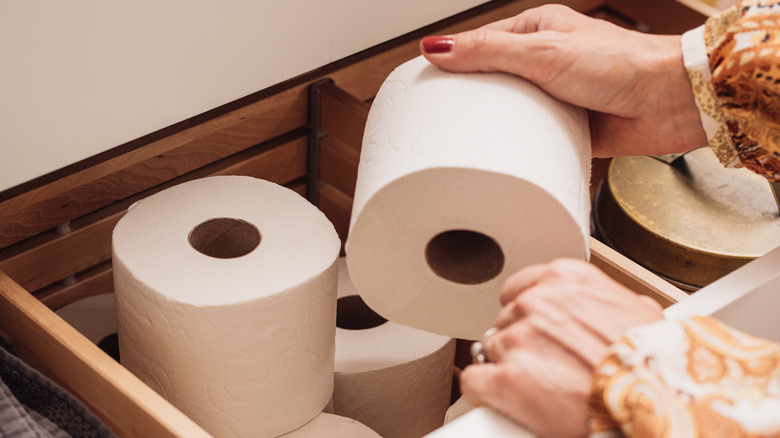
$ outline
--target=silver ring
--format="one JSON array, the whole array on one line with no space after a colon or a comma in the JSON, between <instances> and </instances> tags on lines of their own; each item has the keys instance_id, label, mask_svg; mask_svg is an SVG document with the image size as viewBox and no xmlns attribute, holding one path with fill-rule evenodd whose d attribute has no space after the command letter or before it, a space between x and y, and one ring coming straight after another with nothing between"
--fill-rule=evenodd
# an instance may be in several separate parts
<instances>
[{"instance_id":1,"label":"silver ring","mask_svg":"<svg viewBox=\"0 0 780 438\"><path fill-rule=\"evenodd\" d=\"M472 362L475 364L482 364L490 362L485 348L485 344L488 338L493 335L498 331L498 328L492 327L485 332L480 340L475 342L471 346L471 350Z\"/></svg>"}]
</instances>

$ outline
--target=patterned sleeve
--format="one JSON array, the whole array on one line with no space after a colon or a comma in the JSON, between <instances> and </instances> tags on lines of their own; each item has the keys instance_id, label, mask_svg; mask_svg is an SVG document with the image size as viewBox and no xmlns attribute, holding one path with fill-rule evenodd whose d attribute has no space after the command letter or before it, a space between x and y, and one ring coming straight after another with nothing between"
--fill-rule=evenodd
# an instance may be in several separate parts
<instances>
[{"instance_id":1,"label":"patterned sleeve","mask_svg":"<svg viewBox=\"0 0 780 438\"><path fill-rule=\"evenodd\" d=\"M686 66L708 136L710 145L722 163L728 167L745 167L773 181L780 181L780 0L739 0L735 6L708 20L703 27L683 34L683 53Z\"/></svg>"},{"instance_id":2,"label":"patterned sleeve","mask_svg":"<svg viewBox=\"0 0 780 438\"><path fill-rule=\"evenodd\" d=\"M753 337L733 329L710 317L695 317L684 321L661 321L629 331L624 339L612 346L609 353L599 366L594 377L590 403L589 422L592 437L628 436L633 437L780 437L780 346L769 341Z\"/></svg>"}]
</instances>

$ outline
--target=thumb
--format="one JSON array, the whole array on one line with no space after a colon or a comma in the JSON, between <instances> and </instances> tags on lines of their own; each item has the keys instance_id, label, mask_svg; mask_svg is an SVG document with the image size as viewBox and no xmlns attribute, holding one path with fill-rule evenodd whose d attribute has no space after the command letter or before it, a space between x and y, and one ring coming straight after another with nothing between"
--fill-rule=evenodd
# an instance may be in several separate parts
<instances>
[{"instance_id":1,"label":"thumb","mask_svg":"<svg viewBox=\"0 0 780 438\"><path fill-rule=\"evenodd\" d=\"M470 365L464 368L460 374L460 387L463 394L467 401L474 406L490 405L490 402L505 385L501 385L500 366L496 363L491 363L476 365Z\"/></svg>"},{"instance_id":2,"label":"thumb","mask_svg":"<svg viewBox=\"0 0 780 438\"><path fill-rule=\"evenodd\" d=\"M473 406L487 406L521 424L528 425L528 422L535 413L532 409L528 409L528 397L532 399L538 396L538 391L525 391L524 380L522 372L513 371L505 365L494 363L467 366L460 374L460 385L464 398Z\"/></svg>"}]
</instances>

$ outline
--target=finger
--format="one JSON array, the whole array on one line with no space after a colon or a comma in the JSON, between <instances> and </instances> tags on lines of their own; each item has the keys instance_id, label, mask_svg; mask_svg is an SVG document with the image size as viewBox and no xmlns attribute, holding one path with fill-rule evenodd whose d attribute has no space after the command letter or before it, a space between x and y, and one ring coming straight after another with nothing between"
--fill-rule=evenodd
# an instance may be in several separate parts
<instances>
[{"instance_id":1,"label":"finger","mask_svg":"<svg viewBox=\"0 0 780 438\"><path fill-rule=\"evenodd\" d=\"M601 361L611 343L605 339L581 324L576 320L569 318L551 318L547 316L534 316L527 319L526 323L532 327L542 336L548 339L549 343L544 346L548 349L564 349L587 365L592 369Z\"/></svg>"},{"instance_id":2,"label":"finger","mask_svg":"<svg viewBox=\"0 0 780 438\"><path fill-rule=\"evenodd\" d=\"M460 374L459 381L460 389L467 401L474 406L482 406L487 404L490 399L494 397L496 393L500 391L500 385L496 384L499 379L499 365L495 363L486 363L478 365L470 365L463 369Z\"/></svg>"},{"instance_id":3,"label":"finger","mask_svg":"<svg viewBox=\"0 0 780 438\"><path fill-rule=\"evenodd\" d=\"M542 344L550 342L545 336L540 334L533 326L523 321L518 321L506 327L500 329L491 336L483 341L483 345L488 360L492 362L499 362L503 361L514 352L521 350L538 350Z\"/></svg>"},{"instance_id":4,"label":"finger","mask_svg":"<svg viewBox=\"0 0 780 438\"><path fill-rule=\"evenodd\" d=\"M493 364L476 365L466 367L460 374L460 388L465 399L473 406L487 406L513 419L521 424L527 424L529 418L525 418L534 413L524 407L527 403L527 399L532 399L536 396L530 392L521 390L525 385L525 378L522 374L522 367Z\"/></svg>"},{"instance_id":5,"label":"finger","mask_svg":"<svg viewBox=\"0 0 780 438\"><path fill-rule=\"evenodd\" d=\"M537 283L541 279L548 269L547 265L543 264L539 264L526 267L507 278L503 284L500 295L500 303L505 306L526 290Z\"/></svg>"},{"instance_id":6,"label":"finger","mask_svg":"<svg viewBox=\"0 0 780 438\"><path fill-rule=\"evenodd\" d=\"M492 360L500 360L510 351L517 348L549 354L560 349L566 350L589 366L594 367L601 359L611 342L588 324L582 322L579 318L573 317L563 309L555 306L543 299L535 297L529 300L516 300L502 310L513 308L522 308L522 319L509 320L516 315L500 314L496 326L502 329L489 338L485 346L488 358Z\"/></svg>"},{"instance_id":7,"label":"finger","mask_svg":"<svg viewBox=\"0 0 780 438\"><path fill-rule=\"evenodd\" d=\"M557 65L564 57L560 56L561 51L567 50L566 38L562 33L554 31L527 33L520 34L506 31L481 28L449 36L422 38L421 47L422 54L433 64L445 70L456 72L504 72L516 75L538 83L542 82L555 75L555 70L560 70L564 65Z\"/></svg>"},{"instance_id":8,"label":"finger","mask_svg":"<svg viewBox=\"0 0 780 438\"><path fill-rule=\"evenodd\" d=\"M515 300L502 307L497 316L494 326L499 329L503 329L519 321L527 315L527 313L522 303L516 300Z\"/></svg>"},{"instance_id":9,"label":"finger","mask_svg":"<svg viewBox=\"0 0 780 438\"><path fill-rule=\"evenodd\" d=\"M511 363L476 365L467 366L460 374L460 388L465 399L474 406L487 406L501 413L542 436L576 436L571 433L561 433L548 425L560 418L561 405L568 416L585 417L574 412L579 409L584 412L586 403L584 397L572 397L573 390L586 395L590 374L571 367L565 360L557 361L520 352L515 354ZM577 418L577 423L581 428L585 420ZM574 406L565 402L573 399Z\"/></svg>"}]
</instances>

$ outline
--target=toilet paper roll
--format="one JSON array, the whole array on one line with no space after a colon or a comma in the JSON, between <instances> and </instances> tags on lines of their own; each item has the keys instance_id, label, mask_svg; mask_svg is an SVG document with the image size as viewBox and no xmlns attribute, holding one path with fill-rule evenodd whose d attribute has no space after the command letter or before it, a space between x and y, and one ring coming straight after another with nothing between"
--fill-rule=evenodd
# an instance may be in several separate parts
<instances>
[{"instance_id":1,"label":"toilet paper roll","mask_svg":"<svg viewBox=\"0 0 780 438\"><path fill-rule=\"evenodd\" d=\"M327 413L321 413L308 423L300 428L281 436L280 438L323 438L327 437L340 438L381 438L381 436L368 427L353 419Z\"/></svg>"},{"instance_id":2,"label":"toilet paper roll","mask_svg":"<svg viewBox=\"0 0 780 438\"><path fill-rule=\"evenodd\" d=\"M455 344L454 339L389 322L377 315L362 302L350 279L345 260L341 258L339 273L334 388L331 406L333 413L356 419L386 438L420 437L441 426L450 400Z\"/></svg>"},{"instance_id":3,"label":"toilet paper roll","mask_svg":"<svg viewBox=\"0 0 780 438\"><path fill-rule=\"evenodd\" d=\"M115 297L114 293L95 295L80 299L58 309L55 313L88 339L115 359L119 360L117 341L117 328L115 302Z\"/></svg>"},{"instance_id":4,"label":"toilet paper roll","mask_svg":"<svg viewBox=\"0 0 780 438\"><path fill-rule=\"evenodd\" d=\"M503 438L537 438L537 436L520 425L497 413L491 409L484 407L477 407L448 423L439 429L426 436L426 438L465 438L480 437Z\"/></svg>"},{"instance_id":5,"label":"toilet paper roll","mask_svg":"<svg viewBox=\"0 0 780 438\"><path fill-rule=\"evenodd\" d=\"M121 363L214 436L274 437L298 428L316 416L328 402L333 386L337 265L340 242L334 228L323 214L295 192L270 182L247 177L223 176L191 181L155 194L135 204L116 226L113 235L113 258Z\"/></svg>"},{"instance_id":6,"label":"toilet paper roll","mask_svg":"<svg viewBox=\"0 0 780 438\"><path fill-rule=\"evenodd\" d=\"M115 305L115 297L113 293L108 294L99 294L80 299L62 307L55 312L58 315L70 325L92 342L97 344L106 337L117 333L117 329Z\"/></svg>"},{"instance_id":7,"label":"toilet paper roll","mask_svg":"<svg viewBox=\"0 0 780 438\"><path fill-rule=\"evenodd\" d=\"M476 340L492 325L499 308L498 294L503 280L522 267L560 257L588 258L590 142L586 111L556 100L525 80L501 73L450 73L440 70L420 57L399 66L382 85L372 105L365 130L346 252L352 279L368 305L391 321L448 336Z\"/></svg>"},{"instance_id":8,"label":"toilet paper roll","mask_svg":"<svg viewBox=\"0 0 780 438\"><path fill-rule=\"evenodd\" d=\"M473 410L475 407L468 402L464 397L460 397L457 401L448 408L445 417L444 423L447 424Z\"/></svg>"}]
</instances>

